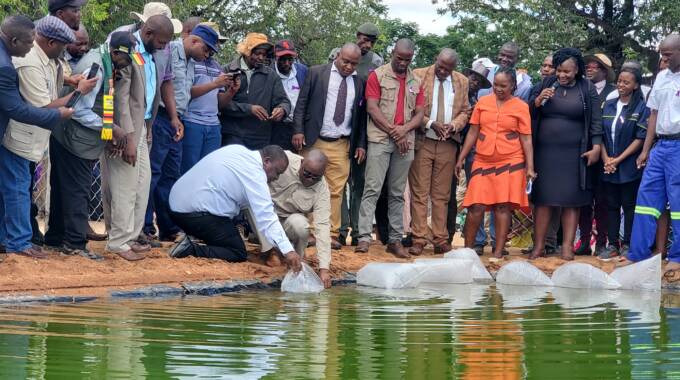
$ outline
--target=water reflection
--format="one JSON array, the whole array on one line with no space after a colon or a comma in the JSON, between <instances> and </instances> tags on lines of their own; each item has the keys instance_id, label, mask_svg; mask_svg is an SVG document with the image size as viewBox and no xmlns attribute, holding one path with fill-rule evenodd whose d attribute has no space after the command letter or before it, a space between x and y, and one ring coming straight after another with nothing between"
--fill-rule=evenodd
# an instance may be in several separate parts
<instances>
[{"instance_id":1,"label":"water reflection","mask_svg":"<svg viewBox=\"0 0 680 380\"><path fill-rule=\"evenodd\" d=\"M249 292L221 296L112 302L100 301L76 305L43 305L0 308L0 373L3 378L260 378L352 378L561 379L635 379L680 377L680 312L678 298L661 293L469 284L465 285L424 284L418 289L385 291L379 289L344 287L317 295L286 295L277 291Z\"/></svg>"}]
</instances>

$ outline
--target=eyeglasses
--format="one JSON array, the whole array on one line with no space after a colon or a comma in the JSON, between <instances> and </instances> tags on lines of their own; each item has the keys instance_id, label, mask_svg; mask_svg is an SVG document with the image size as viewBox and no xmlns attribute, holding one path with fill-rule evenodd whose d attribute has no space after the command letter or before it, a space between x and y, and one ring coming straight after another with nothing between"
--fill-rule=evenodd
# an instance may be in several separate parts
<instances>
[{"instance_id":1,"label":"eyeglasses","mask_svg":"<svg viewBox=\"0 0 680 380\"><path fill-rule=\"evenodd\" d=\"M319 180L324 176L312 173L303 168L303 176L308 179L313 180Z\"/></svg>"}]
</instances>

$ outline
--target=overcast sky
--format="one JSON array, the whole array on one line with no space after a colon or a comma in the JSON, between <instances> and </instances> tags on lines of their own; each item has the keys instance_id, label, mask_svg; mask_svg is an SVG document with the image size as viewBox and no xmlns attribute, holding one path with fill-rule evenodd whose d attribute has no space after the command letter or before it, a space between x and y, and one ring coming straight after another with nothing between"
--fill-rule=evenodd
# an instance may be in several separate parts
<instances>
[{"instance_id":1,"label":"overcast sky","mask_svg":"<svg viewBox=\"0 0 680 380\"><path fill-rule=\"evenodd\" d=\"M452 17L448 15L441 16L436 13L437 6L433 5L430 0L383 0L383 2L389 9L389 16L392 18L399 18L408 22L414 22L418 24L420 32L424 34L431 33L442 35L446 33L446 27L452 23ZM440 0L440 6L443 1Z\"/></svg>"}]
</instances>

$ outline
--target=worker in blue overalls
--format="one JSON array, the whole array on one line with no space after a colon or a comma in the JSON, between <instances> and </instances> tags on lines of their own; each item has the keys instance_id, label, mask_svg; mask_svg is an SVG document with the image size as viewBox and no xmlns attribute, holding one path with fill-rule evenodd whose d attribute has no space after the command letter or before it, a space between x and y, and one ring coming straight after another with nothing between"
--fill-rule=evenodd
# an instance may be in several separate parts
<instances>
[{"instance_id":1,"label":"worker in blue overalls","mask_svg":"<svg viewBox=\"0 0 680 380\"><path fill-rule=\"evenodd\" d=\"M660 72L646 102L651 111L648 121L647 136L641 153L637 161L639 167L646 166L637 197L630 250L628 256L619 264L624 265L643 260L652 256L651 248L655 241L656 226L658 218L665 209L667 202L670 203L671 219L674 232L673 244L668 254L668 262L665 275L680 273L680 232L680 199L680 117L680 34L671 34L664 39L659 48L662 58L668 62L669 68ZM652 148L656 137L656 143Z\"/></svg>"}]
</instances>

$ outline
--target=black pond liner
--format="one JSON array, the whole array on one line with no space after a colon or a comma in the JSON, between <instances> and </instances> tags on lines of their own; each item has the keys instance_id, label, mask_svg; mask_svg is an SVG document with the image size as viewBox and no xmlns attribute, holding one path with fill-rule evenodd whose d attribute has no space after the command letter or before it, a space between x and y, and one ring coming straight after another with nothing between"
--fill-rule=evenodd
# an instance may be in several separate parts
<instances>
[{"instance_id":1,"label":"black pond liner","mask_svg":"<svg viewBox=\"0 0 680 380\"><path fill-rule=\"evenodd\" d=\"M212 281L183 283L178 286L160 285L154 285L126 291L113 291L109 293L109 298L118 299L151 298L173 297L189 295L211 296L220 294L236 292L244 290L280 288L281 280L277 279L269 283L265 283L259 280L227 281ZM24 304L33 303L76 303L102 299L108 297L82 296L58 296L40 295L36 296L22 295L13 295L11 296L0 296L0 305ZM331 282L335 286L347 285L356 283L356 276L348 272L344 278L335 279Z\"/></svg>"}]
</instances>

